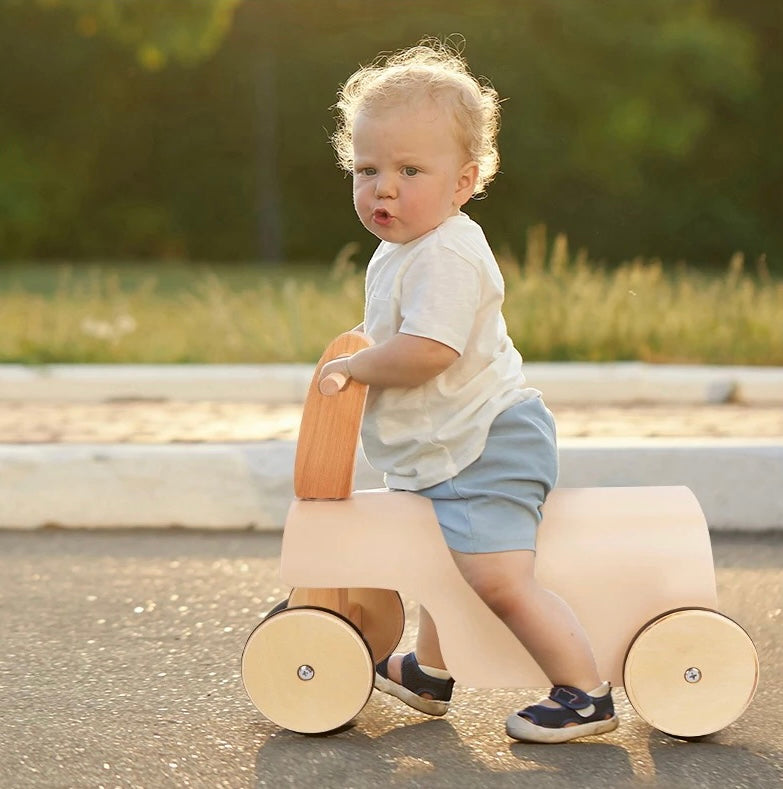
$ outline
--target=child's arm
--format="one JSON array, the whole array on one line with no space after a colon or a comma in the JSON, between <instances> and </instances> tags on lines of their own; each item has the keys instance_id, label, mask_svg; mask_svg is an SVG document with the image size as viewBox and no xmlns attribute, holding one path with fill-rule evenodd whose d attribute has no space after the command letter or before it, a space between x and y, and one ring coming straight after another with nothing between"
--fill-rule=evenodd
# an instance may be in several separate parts
<instances>
[{"instance_id":1,"label":"child's arm","mask_svg":"<svg viewBox=\"0 0 783 789\"><path fill-rule=\"evenodd\" d=\"M402 333L398 333L387 341L360 351L347 358L336 359L324 365L321 370L320 380L334 372L352 377L361 383L380 388L393 387L414 387L422 384L444 371L459 358L458 352L446 345L431 339Z\"/></svg>"}]
</instances>

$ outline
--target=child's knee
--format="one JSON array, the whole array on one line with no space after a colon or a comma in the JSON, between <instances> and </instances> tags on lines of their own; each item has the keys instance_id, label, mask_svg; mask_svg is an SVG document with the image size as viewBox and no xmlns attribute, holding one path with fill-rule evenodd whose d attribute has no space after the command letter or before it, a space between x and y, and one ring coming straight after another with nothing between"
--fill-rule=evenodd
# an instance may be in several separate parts
<instances>
[{"instance_id":1,"label":"child's knee","mask_svg":"<svg viewBox=\"0 0 783 789\"><path fill-rule=\"evenodd\" d=\"M520 551L500 554L454 554L455 560L464 578L494 613L503 619L512 614L518 616L522 608L528 608L538 593L538 585L535 579L534 564L534 555L526 551Z\"/></svg>"},{"instance_id":2,"label":"child's knee","mask_svg":"<svg viewBox=\"0 0 783 789\"><path fill-rule=\"evenodd\" d=\"M499 617L504 620L511 616L524 616L526 611L532 607L536 592L536 586L535 581L527 582L520 582L518 578L512 583L508 579L486 578L478 581L473 588L489 608Z\"/></svg>"}]
</instances>

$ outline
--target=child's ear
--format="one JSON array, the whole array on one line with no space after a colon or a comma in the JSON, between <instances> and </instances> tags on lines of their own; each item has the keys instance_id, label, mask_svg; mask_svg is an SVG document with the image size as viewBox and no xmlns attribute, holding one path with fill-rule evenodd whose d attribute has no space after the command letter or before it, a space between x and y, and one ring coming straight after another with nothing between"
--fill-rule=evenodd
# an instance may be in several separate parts
<instances>
[{"instance_id":1,"label":"child's ear","mask_svg":"<svg viewBox=\"0 0 783 789\"><path fill-rule=\"evenodd\" d=\"M461 208L473 195L478 177L478 162L472 161L464 165L460 171L455 192L455 200Z\"/></svg>"}]
</instances>

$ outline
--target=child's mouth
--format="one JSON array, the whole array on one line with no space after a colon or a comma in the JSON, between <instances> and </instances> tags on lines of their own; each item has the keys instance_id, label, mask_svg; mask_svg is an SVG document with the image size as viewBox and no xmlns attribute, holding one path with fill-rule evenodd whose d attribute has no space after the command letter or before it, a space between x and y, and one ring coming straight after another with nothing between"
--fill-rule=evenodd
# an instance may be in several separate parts
<instances>
[{"instance_id":1,"label":"child's mouth","mask_svg":"<svg viewBox=\"0 0 783 789\"><path fill-rule=\"evenodd\" d=\"M375 209L372 214L372 218L375 223L381 225L386 225L390 224L393 219L392 215L388 211L384 209Z\"/></svg>"}]
</instances>

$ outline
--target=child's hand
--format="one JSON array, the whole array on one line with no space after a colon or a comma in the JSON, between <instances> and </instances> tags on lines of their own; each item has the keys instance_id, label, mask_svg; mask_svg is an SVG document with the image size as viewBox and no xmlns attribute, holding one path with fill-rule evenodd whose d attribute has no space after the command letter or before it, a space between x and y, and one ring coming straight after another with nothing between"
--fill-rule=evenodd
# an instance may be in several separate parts
<instances>
[{"instance_id":1,"label":"child's hand","mask_svg":"<svg viewBox=\"0 0 783 789\"><path fill-rule=\"evenodd\" d=\"M321 369L319 376L319 389L324 394L335 394L342 389L351 377L348 361L350 357L346 356L335 359L324 364ZM328 377L334 375L333 383L325 382Z\"/></svg>"}]
</instances>

